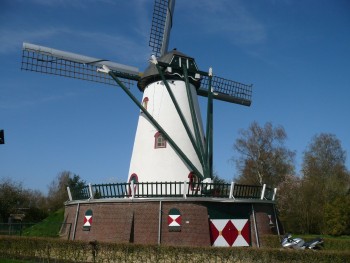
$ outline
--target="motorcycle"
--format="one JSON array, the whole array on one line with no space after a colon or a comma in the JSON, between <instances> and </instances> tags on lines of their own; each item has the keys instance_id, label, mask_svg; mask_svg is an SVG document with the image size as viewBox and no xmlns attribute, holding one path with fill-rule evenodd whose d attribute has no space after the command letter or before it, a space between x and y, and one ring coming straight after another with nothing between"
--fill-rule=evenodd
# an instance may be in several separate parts
<instances>
[{"instance_id":1,"label":"motorcycle","mask_svg":"<svg viewBox=\"0 0 350 263\"><path fill-rule=\"evenodd\" d=\"M323 238L321 238L319 237L307 242L300 238L293 238L291 234L289 233L287 233L282 239L281 243L282 247L286 248L297 249L314 249L312 250L320 249L324 242Z\"/></svg>"}]
</instances>

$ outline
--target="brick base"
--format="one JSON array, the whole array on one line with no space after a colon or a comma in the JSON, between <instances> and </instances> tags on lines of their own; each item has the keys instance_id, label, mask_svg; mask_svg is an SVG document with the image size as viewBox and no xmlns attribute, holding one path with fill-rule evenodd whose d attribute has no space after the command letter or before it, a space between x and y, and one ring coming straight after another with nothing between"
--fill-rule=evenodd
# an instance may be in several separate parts
<instances>
[{"instance_id":1,"label":"brick base","mask_svg":"<svg viewBox=\"0 0 350 263\"><path fill-rule=\"evenodd\" d=\"M65 209L65 223L70 223L72 226L69 233L65 233L62 237L77 240L91 241L96 240L104 242L145 244L157 244L187 246L211 246L210 236L209 219L218 216L221 218L246 218L250 220L252 246L257 246L255 227L257 230L258 236L272 233L269 214L274 221L273 204L254 204L255 218L255 222L252 215L251 204L234 202L228 203L210 201L210 202L182 200L144 200L126 199L124 200L106 201L98 200L67 203ZM173 207L181 212L181 227L175 231L171 231L168 225L168 213ZM93 213L91 226L88 231L83 229L85 212L90 209Z\"/></svg>"}]
</instances>

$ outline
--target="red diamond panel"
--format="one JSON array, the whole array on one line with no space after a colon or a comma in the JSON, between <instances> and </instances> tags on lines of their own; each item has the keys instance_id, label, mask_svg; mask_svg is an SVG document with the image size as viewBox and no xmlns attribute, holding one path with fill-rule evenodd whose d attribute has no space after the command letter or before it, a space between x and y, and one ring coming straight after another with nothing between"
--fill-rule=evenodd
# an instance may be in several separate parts
<instances>
[{"instance_id":1,"label":"red diamond panel","mask_svg":"<svg viewBox=\"0 0 350 263\"><path fill-rule=\"evenodd\" d=\"M222 231L222 235L229 245L230 246L232 246L236 239L238 235L238 232L236 228L233 224L231 220L229 220L225 227L224 227Z\"/></svg>"},{"instance_id":2,"label":"red diamond panel","mask_svg":"<svg viewBox=\"0 0 350 263\"><path fill-rule=\"evenodd\" d=\"M210 231L211 235L210 236L211 240L211 244L214 244L215 240L218 238L219 234L219 232L215 225L211 222L213 221L210 221Z\"/></svg>"}]
</instances>

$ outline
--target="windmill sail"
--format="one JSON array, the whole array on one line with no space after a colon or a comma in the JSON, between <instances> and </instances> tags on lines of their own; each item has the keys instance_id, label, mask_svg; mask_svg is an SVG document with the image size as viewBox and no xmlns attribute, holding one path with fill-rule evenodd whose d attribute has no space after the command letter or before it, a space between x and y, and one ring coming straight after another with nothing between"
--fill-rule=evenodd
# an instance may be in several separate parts
<instances>
[{"instance_id":1,"label":"windmill sail","mask_svg":"<svg viewBox=\"0 0 350 263\"><path fill-rule=\"evenodd\" d=\"M124 65L106 60L86 56L73 53L27 43L23 43L23 48L21 69L26 70L43 73L56 75L73 78L85 80L117 86L118 85L109 75L98 72L97 69L105 65L107 66L123 79L124 83L130 86L132 82L139 79L141 74L138 69L139 68Z\"/></svg>"},{"instance_id":2,"label":"windmill sail","mask_svg":"<svg viewBox=\"0 0 350 263\"><path fill-rule=\"evenodd\" d=\"M149 44L157 58L158 57L162 56L168 51L168 45L170 37L170 32L172 25L173 13L174 15L175 0L155 0L154 7L152 22Z\"/></svg>"},{"instance_id":3,"label":"windmill sail","mask_svg":"<svg viewBox=\"0 0 350 263\"><path fill-rule=\"evenodd\" d=\"M215 76L212 79L212 87L214 88L213 97L215 99L238 104L246 106L251 106L252 89L252 85L249 85L234 81ZM202 76L201 83L200 87L197 92L201 96L208 96L209 79L208 76Z\"/></svg>"}]
</instances>

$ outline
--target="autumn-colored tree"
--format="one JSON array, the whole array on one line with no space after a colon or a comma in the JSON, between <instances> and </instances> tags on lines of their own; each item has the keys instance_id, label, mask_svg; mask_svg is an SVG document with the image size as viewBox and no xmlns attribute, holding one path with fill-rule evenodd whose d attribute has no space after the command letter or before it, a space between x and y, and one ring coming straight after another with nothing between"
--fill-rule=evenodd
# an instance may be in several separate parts
<instances>
[{"instance_id":1,"label":"autumn-colored tree","mask_svg":"<svg viewBox=\"0 0 350 263\"><path fill-rule=\"evenodd\" d=\"M48 196L48 204L50 211L55 211L63 207L65 201L69 200L68 199L67 187L75 188L82 187L86 184L85 181L82 180L79 175L73 174L72 172L68 171L62 171L64 172L59 173L56 178L52 181L49 187Z\"/></svg>"},{"instance_id":2,"label":"autumn-colored tree","mask_svg":"<svg viewBox=\"0 0 350 263\"><path fill-rule=\"evenodd\" d=\"M302 196L300 195L300 191L302 183L302 179L297 176L293 175L286 175L284 181L280 183L277 187L278 191L277 192L277 206L279 213L279 218L282 223L285 230L289 232L302 233L302 223L300 217L299 209L303 204Z\"/></svg>"},{"instance_id":3,"label":"autumn-colored tree","mask_svg":"<svg viewBox=\"0 0 350 263\"><path fill-rule=\"evenodd\" d=\"M346 195L344 196L340 196L331 201L326 203L325 207L324 220L325 220L324 227L324 233L326 234L338 236L341 235L350 235L350 195Z\"/></svg>"},{"instance_id":4,"label":"autumn-colored tree","mask_svg":"<svg viewBox=\"0 0 350 263\"><path fill-rule=\"evenodd\" d=\"M341 143L333 134L322 133L314 137L304 153L302 168L303 178L303 182L301 192L304 200L300 215L306 232L311 233L319 233L334 232L329 229L330 224L326 221L329 220L326 210L330 211L332 206L337 206L336 200L344 198L349 190L350 184L350 175L345 166L346 154L342 148Z\"/></svg>"},{"instance_id":5,"label":"autumn-colored tree","mask_svg":"<svg viewBox=\"0 0 350 263\"><path fill-rule=\"evenodd\" d=\"M262 127L257 122L253 122L248 129L240 131L240 136L236 141L233 147L235 151L239 154L239 158L233 158L239 171L238 182L246 184L259 185L267 184L270 187L277 187L280 183L284 181L286 176L294 173L294 161L295 153L286 148L284 144L287 138L287 134L282 126L275 127L269 122Z\"/></svg>"},{"instance_id":6,"label":"autumn-colored tree","mask_svg":"<svg viewBox=\"0 0 350 263\"><path fill-rule=\"evenodd\" d=\"M23 188L21 183L19 183L15 182L8 178L6 178L1 180L0 185L0 215L1 219L0 220L6 224L11 213L15 212L15 210L19 205L23 203L24 199L23 195L22 194Z\"/></svg>"},{"instance_id":7,"label":"autumn-colored tree","mask_svg":"<svg viewBox=\"0 0 350 263\"><path fill-rule=\"evenodd\" d=\"M28 222L36 222L40 221L47 216L46 198L41 192L33 190L24 189L21 183L15 182L8 178L6 178L1 180L0 185L0 221L7 223L11 214L25 214L23 221Z\"/></svg>"}]
</instances>

